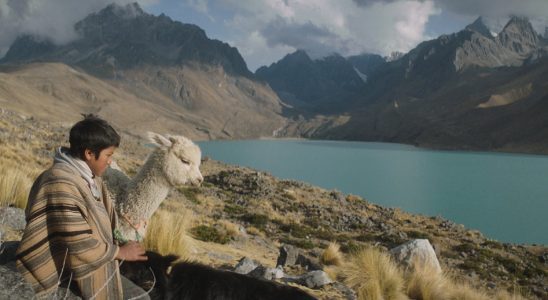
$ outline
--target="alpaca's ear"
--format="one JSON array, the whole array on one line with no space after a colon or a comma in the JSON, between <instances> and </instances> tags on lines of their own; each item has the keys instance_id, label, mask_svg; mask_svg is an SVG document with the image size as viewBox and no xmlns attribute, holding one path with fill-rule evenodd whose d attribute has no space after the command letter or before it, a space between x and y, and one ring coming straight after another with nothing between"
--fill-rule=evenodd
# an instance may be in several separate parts
<instances>
[{"instance_id":1,"label":"alpaca's ear","mask_svg":"<svg viewBox=\"0 0 548 300\"><path fill-rule=\"evenodd\" d=\"M152 132L147 132L148 138L152 143L158 146L163 147L171 147L172 143L170 140L159 134Z\"/></svg>"}]
</instances>

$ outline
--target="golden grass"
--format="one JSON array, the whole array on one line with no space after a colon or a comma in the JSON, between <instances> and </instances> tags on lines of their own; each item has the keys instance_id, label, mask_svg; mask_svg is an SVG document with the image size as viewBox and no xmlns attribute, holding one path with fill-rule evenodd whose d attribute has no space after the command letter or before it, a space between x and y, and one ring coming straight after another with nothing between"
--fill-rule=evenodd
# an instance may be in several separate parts
<instances>
[{"instance_id":1,"label":"golden grass","mask_svg":"<svg viewBox=\"0 0 548 300\"><path fill-rule=\"evenodd\" d=\"M324 266L323 269L323 271L327 274L329 278L335 281L336 281L339 279L339 275L341 271L341 268L337 266Z\"/></svg>"},{"instance_id":2,"label":"golden grass","mask_svg":"<svg viewBox=\"0 0 548 300\"><path fill-rule=\"evenodd\" d=\"M253 235L259 236L264 238L266 234L257 228L253 226L248 226L246 229L247 233Z\"/></svg>"},{"instance_id":3,"label":"golden grass","mask_svg":"<svg viewBox=\"0 0 548 300\"><path fill-rule=\"evenodd\" d=\"M414 263L413 272L408 274L407 283L407 295L413 299L431 300L440 299L449 299L450 288L452 288L452 283L445 274L441 273L430 264L422 264Z\"/></svg>"},{"instance_id":4,"label":"golden grass","mask_svg":"<svg viewBox=\"0 0 548 300\"><path fill-rule=\"evenodd\" d=\"M523 297L520 293L519 289L515 289L513 293L510 293L506 291L501 290L496 293L494 299L499 300L525 300L528 298Z\"/></svg>"},{"instance_id":5,"label":"golden grass","mask_svg":"<svg viewBox=\"0 0 548 300\"><path fill-rule=\"evenodd\" d=\"M526 300L516 291L512 294L505 291L499 291L494 295L490 295L482 289L474 288L470 284L463 282L457 282L446 273L439 273L431 265L425 264L414 264L413 271L407 275L407 294L411 299L432 300L440 299L459 300L487 300L491 299L504 300Z\"/></svg>"},{"instance_id":6,"label":"golden grass","mask_svg":"<svg viewBox=\"0 0 548 300\"><path fill-rule=\"evenodd\" d=\"M191 259L193 244L193 239L187 234L187 230L190 226L192 219L191 212L187 210L181 210L176 213L170 212L160 208L153 216L148 224L147 233L144 242L145 249L156 251L163 255L172 254L179 255L181 259Z\"/></svg>"},{"instance_id":7,"label":"golden grass","mask_svg":"<svg viewBox=\"0 0 548 300\"><path fill-rule=\"evenodd\" d=\"M357 292L358 299L381 300L391 300L408 299L403 292L404 284L403 274L398 268L389 255L375 248L367 248L359 251L352 255L347 263L342 266L341 274L344 278L345 283Z\"/></svg>"},{"instance_id":8,"label":"golden grass","mask_svg":"<svg viewBox=\"0 0 548 300\"><path fill-rule=\"evenodd\" d=\"M454 284L448 288L448 293L447 291L448 297L444 299L454 300L488 300L493 298L488 296L486 293L480 290L476 289L465 283L457 283L459 284Z\"/></svg>"},{"instance_id":9,"label":"golden grass","mask_svg":"<svg viewBox=\"0 0 548 300\"><path fill-rule=\"evenodd\" d=\"M229 237L236 237L240 235L240 226L227 220L220 220L216 223L219 224L221 226Z\"/></svg>"},{"instance_id":10,"label":"golden grass","mask_svg":"<svg viewBox=\"0 0 548 300\"><path fill-rule=\"evenodd\" d=\"M341 252L340 251L340 245L336 243L330 243L326 249L323 252L320 257L320 261L323 265L328 266L330 265L339 266L341 265L343 261L343 257Z\"/></svg>"},{"instance_id":11,"label":"golden grass","mask_svg":"<svg viewBox=\"0 0 548 300\"><path fill-rule=\"evenodd\" d=\"M12 206L25 209L29 192L35 178L39 171L36 169L23 168L14 166L2 160L0 163L0 206L4 207L7 206Z\"/></svg>"}]
</instances>

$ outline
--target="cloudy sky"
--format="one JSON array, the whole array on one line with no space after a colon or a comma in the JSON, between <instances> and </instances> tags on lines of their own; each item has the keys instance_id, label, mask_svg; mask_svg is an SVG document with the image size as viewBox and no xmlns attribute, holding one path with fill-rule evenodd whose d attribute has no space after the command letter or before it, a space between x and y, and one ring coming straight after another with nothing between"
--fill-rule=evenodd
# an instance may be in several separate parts
<instances>
[{"instance_id":1,"label":"cloudy sky","mask_svg":"<svg viewBox=\"0 0 548 300\"><path fill-rule=\"evenodd\" d=\"M304 49L314 57L321 57L335 52L347 56L366 52L387 55L394 51L407 52L422 41L461 30L480 15L487 17L488 24L494 32L498 32L507 20L509 15L526 16L531 20L539 33L544 33L544 29L548 24L548 0L137 0L146 12L156 15L163 13L175 20L195 24L203 28L209 37L224 41L238 48L252 72L262 65L267 65L298 49ZM48 37L60 45L77 37L72 28L73 24L90 13L98 10L113 2L125 4L136 0L103 0L84 1L62 0L0 0L0 57L4 54L18 34L29 33Z\"/></svg>"}]
</instances>

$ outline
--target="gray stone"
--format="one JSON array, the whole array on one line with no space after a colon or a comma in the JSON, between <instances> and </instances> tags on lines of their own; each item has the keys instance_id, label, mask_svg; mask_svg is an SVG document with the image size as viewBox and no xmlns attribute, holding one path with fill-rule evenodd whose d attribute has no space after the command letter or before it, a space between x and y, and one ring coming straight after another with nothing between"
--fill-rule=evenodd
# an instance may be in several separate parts
<instances>
[{"instance_id":1,"label":"gray stone","mask_svg":"<svg viewBox=\"0 0 548 300\"><path fill-rule=\"evenodd\" d=\"M279 266L275 268L268 268L263 266L259 266L256 268L247 274L247 275L257 278L265 279L268 280L279 279L284 277L284 273L282 268L283 267Z\"/></svg>"},{"instance_id":2,"label":"gray stone","mask_svg":"<svg viewBox=\"0 0 548 300\"><path fill-rule=\"evenodd\" d=\"M305 269L310 271L317 270L322 270L322 267L320 263L315 259L299 254L295 263L295 264L305 268Z\"/></svg>"},{"instance_id":3,"label":"gray stone","mask_svg":"<svg viewBox=\"0 0 548 300\"><path fill-rule=\"evenodd\" d=\"M17 249L19 245L19 241L5 241L0 244L0 265L4 265L10 262L14 262L15 260L15 254Z\"/></svg>"},{"instance_id":4,"label":"gray stone","mask_svg":"<svg viewBox=\"0 0 548 300\"><path fill-rule=\"evenodd\" d=\"M0 207L0 224L10 227L16 230L23 230L26 225L25 214L23 209L12 207Z\"/></svg>"},{"instance_id":5,"label":"gray stone","mask_svg":"<svg viewBox=\"0 0 548 300\"><path fill-rule=\"evenodd\" d=\"M282 279L284 282L288 282L295 283L314 289L318 289L327 284L334 283L325 272L319 270L315 270L300 276L287 276Z\"/></svg>"},{"instance_id":6,"label":"gray stone","mask_svg":"<svg viewBox=\"0 0 548 300\"><path fill-rule=\"evenodd\" d=\"M35 298L35 294L30 285L25 281L20 273L11 269L6 266L0 265L0 299L21 300L27 300ZM60 288L55 292L48 297L43 298L45 299L50 300L65 299L74 300L81 298L64 288Z\"/></svg>"},{"instance_id":7,"label":"gray stone","mask_svg":"<svg viewBox=\"0 0 548 300\"><path fill-rule=\"evenodd\" d=\"M346 300L358 300L356 292L347 286L339 282L334 282L332 286L337 290L341 292L344 296Z\"/></svg>"},{"instance_id":8,"label":"gray stone","mask_svg":"<svg viewBox=\"0 0 548 300\"><path fill-rule=\"evenodd\" d=\"M284 266L289 265L287 266L295 265L297 261L299 255L299 251L297 247L290 245L285 244L280 247L280 252L276 265L279 266Z\"/></svg>"},{"instance_id":9,"label":"gray stone","mask_svg":"<svg viewBox=\"0 0 548 300\"><path fill-rule=\"evenodd\" d=\"M248 274L259 266L256 262L251 259L247 257L245 257L241 259L240 260L236 266L234 271L237 273L242 274Z\"/></svg>"},{"instance_id":10,"label":"gray stone","mask_svg":"<svg viewBox=\"0 0 548 300\"><path fill-rule=\"evenodd\" d=\"M436 272L441 272L441 268L439 262L437 258L434 250L429 241L425 239L415 239L392 249L390 251L393 257L399 262L406 267L412 268L415 263L426 265L430 265Z\"/></svg>"}]
</instances>

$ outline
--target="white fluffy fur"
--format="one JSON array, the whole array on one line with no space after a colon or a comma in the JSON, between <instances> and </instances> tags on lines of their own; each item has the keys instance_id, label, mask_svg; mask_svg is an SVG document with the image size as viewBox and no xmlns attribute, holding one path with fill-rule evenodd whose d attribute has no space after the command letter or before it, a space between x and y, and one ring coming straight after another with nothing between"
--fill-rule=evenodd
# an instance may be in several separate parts
<instances>
[{"instance_id":1,"label":"white fluffy fur","mask_svg":"<svg viewBox=\"0 0 548 300\"><path fill-rule=\"evenodd\" d=\"M131 179L118 169L109 168L103 176L110 193L114 199L119 219L118 228L124 237L133 240L137 239L135 231L125 220L124 216L128 218L134 225L141 224L138 232L141 237L145 236L146 229L143 223L148 221L167 195L171 187L188 184L198 185L204 180L199 169L201 161L201 149L189 139L182 136L164 136L149 132L148 134L149 140L157 147L150 155L135 177Z\"/></svg>"}]
</instances>

